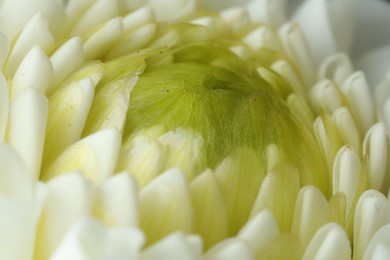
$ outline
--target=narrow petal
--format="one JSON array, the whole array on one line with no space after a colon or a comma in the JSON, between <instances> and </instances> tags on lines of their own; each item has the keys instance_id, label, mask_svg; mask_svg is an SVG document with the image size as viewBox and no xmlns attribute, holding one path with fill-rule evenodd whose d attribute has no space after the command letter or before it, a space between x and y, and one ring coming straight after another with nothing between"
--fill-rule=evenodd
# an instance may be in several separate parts
<instances>
[{"instance_id":1,"label":"narrow petal","mask_svg":"<svg viewBox=\"0 0 390 260\"><path fill-rule=\"evenodd\" d=\"M375 233L383 226L389 222L390 216L390 206L385 196L381 193L377 191L373 190L369 190L362 194L357 203L356 207L354 223L354 246L353 255L357 258L361 258Z\"/></svg>"},{"instance_id":2,"label":"narrow petal","mask_svg":"<svg viewBox=\"0 0 390 260\"><path fill-rule=\"evenodd\" d=\"M85 4L85 7L88 6L87 10L79 9L78 11L81 16L75 25L71 30L70 35L72 36L76 36L85 34L91 31L99 25L108 20L117 16L119 11L118 6L116 1L108 0L100 0L96 1L90 1L92 5L88 5L87 1L80 4ZM72 7L79 8L78 4ZM78 1L71 1L74 2L80 2Z\"/></svg>"},{"instance_id":3,"label":"narrow petal","mask_svg":"<svg viewBox=\"0 0 390 260\"><path fill-rule=\"evenodd\" d=\"M56 88L60 82L61 82L67 77L78 67L84 62L84 54L82 46L82 42L80 37L74 37L69 40L59 47L50 57L53 66L54 72L51 84L46 92L49 94L53 92Z\"/></svg>"},{"instance_id":4,"label":"narrow petal","mask_svg":"<svg viewBox=\"0 0 390 260\"><path fill-rule=\"evenodd\" d=\"M273 168L273 170L268 173L262 182L256 201L253 206L251 215L253 216L264 209L269 209L275 217L281 232L285 232L289 231L291 226L294 212L295 202L300 188L299 179L299 173L297 169L291 166L283 165L279 165Z\"/></svg>"},{"instance_id":5,"label":"narrow petal","mask_svg":"<svg viewBox=\"0 0 390 260\"><path fill-rule=\"evenodd\" d=\"M48 111L48 101L45 95L38 90L30 88L24 90L12 101L10 111L8 138L10 143L21 155L26 164L33 179L38 179L41 167L42 156L46 130L46 126Z\"/></svg>"},{"instance_id":6,"label":"narrow petal","mask_svg":"<svg viewBox=\"0 0 390 260\"><path fill-rule=\"evenodd\" d=\"M70 173L52 180L47 183L48 192L40 221L38 230L35 257L39 259L48 259L60 243L69 228L81 218L90 214L92 206L92 198L93 192L91 183L87 182L80 174L74 173Z\"/></svg>"},{"instance_id":7,"label":"narrow petal","mask_svg":"<svg viewBox=\"0 0 390 260\"><path fill-rule=\"evenodd\" d=\"M284 47L286 51L290 58L294 60L298 67L304 83L307 88L311 86L315 81L315 67L313 63L312 57L310 53L308 45L302 31L298 25L294 23L288 23L279 28L279 35L282 41Z\"/></svg>"},{"instance_id":8,"label":"narrow petal","mask_svg":"<svg viewBox=\"0 0 390 260\"><path fill-rule=\"evenodd\" d=\"M41 209L41 206L39 202L15 200L2 197L0 199L0 223L0 259L9 259L18 260L33 259L34 251L34 242L36 233L36 229Z\"/></svg>"},{"instance_id":9,"label":"narrow petal","mask_svg":"<svg viewBox=\"0 0 390 260\"><path fill-rule=\"evenodd\" d=\"M370 241L365 251L362 259L365 260L384 260L389 258L390 254L390 249L389 251L390 246L389 239L388 239L390 235L390 224L386 224L377 231Z\"/></svg>"},{"instance_id":10,"label":"narrow petal","mask_svg":"<svg viewBox=\"0 0 390 260\"><path fill-rule=\"evenodd\" d=\"M10 44L8 38L2 33L0 33L0 68L4 68L3 67L6 61L10 47Z\"/></svg>"},{"instance_id":11,"label":"narrow petal","mask_svg":"<svg viewBox=\"0 0 390 260\"><path fill-rule=\"evenodd\" d=\"M181 259L192 260L196 260L201 258L202 247L200 238L195 236L187 236L181 232L177 232L165 237L159 241L155 243L142 252L140 260L152 260L157 259L162 260Z\"/></svg>"},{"instance_id":12,"label":"narrow petal","mask_svg":"<svg viewBox=\"0 0 390 260\"><path fill-rule=\"evenodd\" d=\"M44 94L51 81L53 73L53 68L52 64L50 60L42 50L39 46L34 46L27 54L23 59L21 63L15 73L12 80L12 99L18 95L22 91L28 88L32 88L40 91Z\"/></svg>"},{"instance_id":13,"label":"narrow petal","mask_svg":"<svg viewBox=\"0 0 390 260\"><path fill-rule=\"evenodd\" d=\"M333 81L326 79L324 79L315 84L310 91L309 95L312 107L315 113L318 114L325 112L331 114L341 107L345 106L344 98L339 88L335 85Z\"/></svg>"},{"instance_id":14,"label":"narrow petal","mask_svg":"<svg viewBox=\"0 0 390 260\"><path fill-rule=\"evenodd\" d=\"M36 13L40 12L48 21L49 27L51 32L58 37L62 35L64 29L63 26L63 21L66 20L65 12L62 5L59 1L45 0L41 0L32 2L28 0L4 0L1 6L0 13L0 31L4 32L10 40L13 40L16 35L20 32L27 23Z\"/></svg>"},{"instance_id":15,"label":"narrow petal","mask_svg":"<svg viewBox=\"0 0 390 260\"><path fill-rule=\"evenodd\" d=\"M45 52L49 50L53 45L55 41L54 37L50 31L47 22L43 19L42 15L38 13L39 14L34 15L25 27L18 37L10 52L4 71L7 76L12 76L16 70L22 60L25 56L30 50L33 46L37 45Z\"/></svg>"},{"instance_id":16,"label":"narrow petal","mask_svg":"<svg viewBox=\"0 0 390 260\"><path fill-rule=\"evenodd\" d=\"M237 237L242 239L246 241L249 245L254 255L258 255L268 247L270 246L275 238L279 236L279 229L275 220L271 212L267 209L265 209L252 218L242 227L237 236Z\"/></svg>"},{"instance_id":17,"label":"narrow petal","mask_svg":"<svg viewBox=\"0 0 390 260\"><path fill-rule=\"evenodd\" d=\"M259 188L264 176L264 166L260 164L260 160L256 152L248 148L241 148L235 151L234 151L220 163L215 172L219 186L225 199L228 213L229 229L229 235L236 234L242 226L248 219Z\"/></svg>"},{"instance_id":18,"label":"narrow petal","mask_svg":"<svg viewBox=\"0 0 390 260\"><path fill-rule=\"evenodd\" d=\"M0 143L0 165L2 166L2 170L0 172L0 197L9 197L19 199L29 199L33 197L33 185L32 178L28 171L25 163L19 154L11 147L7 145Z\"/></svg>"},{"instance_id":19,"label":"narrow petal","mask_svg":"<svg viewBox=\"0 0 390 260\"><path fill-rule=\"evenodd\" d=\"M0 141L4 141L5 136L7 128L9 108L9 90L7 82L2 73L0 73Z\"/></svg>"},{"instance_id":20,"label":"narrow petal","mask_svg":"<svg viewBox=\"0 0 390 260\"><path fill-rule=\"evenodd\" d=\"M139 212L138 189L136 181L127 173L125 172L113 176L102 183L97 189L95 197L95 206L94 210L96 215L108 226L137 226L138 224Z\"/></svg>"},{"instance_id":21,"label":"narrow petal","mask_svg":"<svg viewBox=\"0 0 390 260\"><path fill-rule=\"evenodd\" d=\"M386 175L389 171L390 166L388 162L390 153L389 148L389 141L384 124L382 123L377 123L369 129L364 139L363 146L363 155L368 155L369 165L369 187L373 189L387 191L389 187L386 187L387 182Z\"/></svg>"},{"instance_id":22,"label":"narrow petal","mask_svg":"<svg viewBox=\"0 0 390 260\"><path fill-rule=\"evenodd\" d=\"M43 162L43 171L45 171L58 155L62 152L69 146L79 140L92 104L95 86L91 78L87 77L87 78L71 83L55 92L54 94L49 97L49 110L47 126L47 132L44 151ZM62 136L59 140L58 136Z\"/></svg>"},{"instance_id":23,"label":"narrow petal","mask_svg":"<svg viewBox=\"0 0 390 260\"><path fill-rule=\"evenodd\" d=\"M204 260L233 260L237 259L248 260L254 260L255 257L248 244L244 240L237 238L230 238L232 239L227 239L216 245L212 248L206 252L206 253L203 257Z\"/></svg>"},{"instance_id":24,"label":"narrow petal","mask_svg":"<svg viewBox=\"0 0 390 260\"><path fill-rule=\"evenodd\" d=\"M191 232L193 229L193 214L190 193L183 173L178 168L174 168L167 171L156 178L140 191L140 225L146 234L147 240L147 246L157 241L172 232L179 230L186 232Z\"/></svg>"},{"instance_id":25,"label":"narrow petal","mask_svg":"<svg viewBox=\"0 0 390 260\"><path fill-rule=\"evenodd\" d=\"M353 146L357 151L361 151L361 138L358 129L354 120L348 108L344 107L342 107L335 110L331 118L337 129L343 142L346 144Z\"/></svg>"},{"instance_id":26,"label":"narrow petal","mask_svg":"<svg viewBox=\"0 0 390 260\"><path fill-rule=\"evenodd\" d=\"M206 149L205 144L203 139L200 135L193 131L189 129L183 129L179 128L174 131L170 131L159 137L159 140L163 146L165 151L166 157L166 168L178 167L184 172L188 180L192 180L194 178L204 170L206 169L207 158L206 157Z\"/></svg>"},{"instance_id":27,"label":"narrow petal","mask_svg":"<svg viewBox=\"0 0 390 260\"><path fill-rule=\"evenodd\" d=\"M98 132L80 140L62 153L52 164L44 174L43 179L47 180L70 171L79 171L83 173L86 178L98 184L113 175L115 168L119 152L121 141L121 135L116 129L110 128Z\"/></svg>"},{"instance_id":28,"label":"narrow petal","mask_svg":"<svg viewBox=\"0 0 390 260\"><path fill-rule=\"evenodd\" d=\"M314 186L306 186L301 189L298 195L295 207L295 210L291 232L298 235L301 241L303 249L308 244L318 229L323 225L329 221L330 213L329 205L326 199L322 193Z\"/></svg>"},{"instance_id":29,"label":"narrow petal","mask_svg":"<svg viewBox=\"0 0 390 260\"><path fill-rule=\"evenodd\" d=\"M164 171L165 167L166 156L164 152L164 148L162 144L155 138L150 137L146 134L138 133L134 138L130 139L122 145L122 149L119 160L117 168L120 170L124 170L128 171L131 175L135 177L140 187L143 187L157 176Z\"/></svg>"},{"instance_id":30,"label":"narrow petal","mask_svg":"<svg viewBox=\"0 0 390 260\"><path fill-rule=\"evenodd\" d=\"M318 260L325 260L329 259L340 260L347 260L351 259L351 246L349 242L348 238L343 228L338 225L334 223L330 223L325 225L317 231L306 250L301 260L309 260L313 259Z\"/></svg>"},{"instance_id":31,"label":"narrow petal","mask_svg":"<svg viewBox=\"0 0 390 260\"><path fill-rule=\"evenodd\" d=\"M156 15L156 19L159 21L167 21L167 22L176 20L180 18L188 15L192 13L196 10L197 4L197 0L166 0L162 2L158 0L149 0L148 3L154 11Z\"/></svg>"},{"instance_id":32,"label":"narrow petal","mask_svg":"<svg viewBox=\"0 0 390 260\"><path fill-rule=\"evenodd\" d=\"M355 72L347 78L342 87L342 90L348 100L352 112L354 116L357 120L361 133L366 133L369 128L373 125L376 119L373 99L371 94L370 87L367 82L364 73L360 72Z\"/></svg>"},{"instance_id":33,"label":"narrow petal","mask_svg":"<svg viewBox=\"0 0 390 260\"><path fill-rule=\"evenodd\" d=\"M89 60L97 59L101 59L105 56L106 52L110 49L119 38L122 34L123 30L122 18L117 17L108 21L101 27L90 35L85 41L83 47L86 59Z\"/></svg>"},{"instance_id":34,"label":"narrow petal","mask_svg":"<svg viewBox=\"0 0 390 260\"><path fill-rule=\"evenodd\" d=\"M323 62L321 62L319 69L319 79L328 79L332 80L337 83L340 88L346 79L353 73L353 67L351 62L349 58L346 54L342 53L336 53L325 58Z\"/></svg>"},{"instance_id":35,"label":"narrow petal","mask_svg":"<svg viewBox=\"0 0 390 260\"><path fill-rule=\"evenodd\" d=\"M211 170L207 170L193 180L190 185L190 190L192 198L194 217L194 232L202 236L204 243L204 248L207 249L219 241L227 237L228 231L228 224L226 204L223 197L214 174Z\"/></svg>"},{"instance_id":36,"label":"narrow petal","mask_svg":"<svg viewBox=\"0 0 390 260\"><path fill-rule=\"evenodd\" d=\"M343 146L338 152L335 159L332 174L332 185L333 195L339 192L343 192L346 196L346 201L347 205L346 212L348 215L352 208L355 197L357 194L358 187L360 182L361 174L361 164L360 159L355 149L350 146Z\"/></svg>"}]
</instances>

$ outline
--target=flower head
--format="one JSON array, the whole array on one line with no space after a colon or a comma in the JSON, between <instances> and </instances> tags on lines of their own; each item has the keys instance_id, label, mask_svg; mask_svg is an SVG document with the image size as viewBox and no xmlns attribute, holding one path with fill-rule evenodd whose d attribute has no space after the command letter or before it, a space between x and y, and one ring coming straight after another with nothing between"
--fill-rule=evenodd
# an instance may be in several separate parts
<instances>
[{"instance_id":1,"label":"flower head","mask_svg":"<svg viewBox=\"0 0 390 260\"><path fill-rule=\"evenodd\" d=\"M386 2L307 0L297 7L280 0L255 0L239 4L235 1L151 0L145 2L118 0L48 1L5 0L0 5L0 141L0 228L0 259L11 259L201 259L369 259L389 255L390 205L386 196L389 190L389 122L388 118L389 76L384 76L389 64L378 55L389 56L387 46L358 57L363 44L353 47L353 16L357 13L357 38L365 18L361 8L370 5L389 17L390 7ZM367 41L365 48L373 48L376 43ZM378 69L370 69L374 61Z\"/></svg>"}]
</instances>

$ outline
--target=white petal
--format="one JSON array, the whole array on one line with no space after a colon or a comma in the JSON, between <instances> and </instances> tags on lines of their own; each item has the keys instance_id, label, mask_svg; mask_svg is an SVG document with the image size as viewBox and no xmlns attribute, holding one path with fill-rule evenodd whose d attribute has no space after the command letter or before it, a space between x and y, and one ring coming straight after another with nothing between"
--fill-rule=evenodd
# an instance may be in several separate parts
<instances>
[{"instance_id":1,"label":"white petal","mask_svg":"<svg viewBox=\"0 0 390 260\"><path fill-rule=\"evenodd\" d=\"M380 228L375 234L370 241L365 251L362 259L365 260L384 260L389 259L390 255L390 239L389 241L390 233L390 224L386 224L386 225Z\"/></svg>"},{"instance_id":2,"label":"white petal","mask_svg":"<svg viewBox=\"0 0 390 260\"><path fill-rule=\"evenodd\" d=\"M140 225L145 232L147 237L147 243L149 244L157 241L168 234L177 230L181 230L185 232L191 232L193 223L191 199L188 187L184 175L179 169L174 168L167 171L156 178L141 190L140 199Z\"/></svg>"},{"instance_id":3,"label":"white petal","mask_svg":"<svg viewBox=\"0 0 390 260\"><path fill-rule=\"evenodd\" d=\"M267 174L262 183L255 202L253 205L251 216L252 216L265 209L269 209L273 214L278 224L279 229L283 232L289 230L291 226L294 213L294 208L296 199L299 192L300 185L299 182L299 173L297 169L292 166L282 165L275 167Z\"/></svg>"},{"instance_id":4,"label":"white petal","mask_svg":"<svg viewBox=\"0 0 390 260\"><path fill-rule=\"evenodd\" d=\"M346 212L348 215L352 208L352 204L355 198L357 189L359 184L361 172L361 165L359 157L355 149L350 146L343 146L338 152L334 161L333 169L332 174L332 185L333 195L339 192L343 192L346 196L346 201L347 205Z\"/></svg>"},{"instance_id":5,"label":"white petal","mask_svg":"<svg viewBox=\"0 0 390 260\"><path fill-rule=\"evenodd\" d=\"M30 50L33 46L38 45L42 50L46 52L51 48L55 41L55 40L49 29L46 21L45 21L40 13L34 15L23 30L19 36L10 53L7 63L5 67L5 74L11 76L12 76L22 60L25 56Z\"/></svg>"},{"instance_id":6,"label":"white petal","mask_svg":"<svg viewBox=\"0 0 390 260\"><path fill-rule=\"evenodd\" d=\"M272 50L279 51L281 50L281 47L277 38L277 36L273 30L268 27L264 26L260 26L249 33L243 38L243 41L250 46L253 50L258 50L262 48L267 48Z\"/></svg>"},{"instance_id":7,"label":"white petal","mask_svg":"<svg viewBox=\"0 0 390 260\"><path fill-rule=\"evenodd\" d=\"M11 40L17 35L31 18L34 15L39 12L48 20L49 27L51 32L57 36L57 37L61 35L64 29L63 27L65 19L66 19L65 12L60 1L44 0L33 1L27 0L4 0L0 10L0 31L4 32Z\"/></svg>"},{"instance_id":8,"label":"white petal","mask_svg":"<svg viewBox=\"0 0 390 260\"><path fill-rule=\"evenodd\" d=\"M48 102L46 96L39 91L31 88L28 88L23 91L15 98L11 104L10 112L9 133L9 143L20 153L26 164L32 177L36 179L39 177L46 129L46 125L48 110Z\"/></svg>"},{"instance_id":9,"label":"white petal","mask_svg":"<svg viewBox=\"0 0 390 260\"><path fill-rule=\"evenodd\" d=\"M324 112L331 114L339 108L343 106L343 98L342 94L339 89L332 80L324 79L315 84L311 89L309 95L311 103L313 109L316 114L320 114Z\"/></svg>"},{"instance_id":10,"label":"white petal","mask_svg":"<svg viewBox=\"0 0 390 260\"><path fill-rule=\"evenodd\" d=\"M121 35L123 30L122 18L117 17L110 20L100 28L91 35L88 38L85 42L83 47L86 60L98 59L104 56L105 52L110 48Z\"/></svg>"},{"instance_id":11,"label":"white petal","mask_svg":"<svg viewBox=\"0 0 390 260\"><path fill-rule=\"evenodd\" d=\"M50 259L53 260L63 260L72 259L76 260L101 259L138 259L139 251L143 243L144 239L142 232L135 228L127 227L121 227L109 229L105 228L102 224L93 219L87 218L82 218L68 231L61 244L56 250Z\"/></svg>"},{"instance_id":12,"label":"white petal","mask_svg":"<svg viewBox=\"0 0 390 260\"><path fill-rule=\"evenodd\" d=\"M138 189L136 181L127 173L121 173L104 181L97 190L95 211L97 211L101 218L107 225L114 226L138 226L138 212L139 214L138 206Z\"/></svg>"},{"instance_id":13,"label":"white petal","mask_svg":"<svg viewBox=\"0 0 390 260\"><path fill-rule=\"evenodd\" d=\"M91 107L94 95L95 84L91 78L87 77L79 81L73 82L67 85L50 95L49 100L49 112L47 126L47 132L44 151L43 162L43 168L45 169L56 159L58 155L71 145L80 139L88 115ZM61 135L61 139L57 138Z\"/></svg>"},{"instance_id":14,"label":"white petal","mask_svg":"<svg viewBox=\"0 0 390 260\"><path fill-rule=\"evenodd\" d=\"M375 247L374 252L372 256L371 260L386 260L390 258L390 248L385 246L381 244L380 244Z\"/></svg>"},{"instance_id":15,"label":"white petal","mask_svg":"<svg viewBox=\"0 0 390 260\"><path fill-rule=\"evenodd\" d=\"M298 196L295 206L294 220L292 225L291 232L298 235L301 241L303 248L308 244L315 233L320 227L329 221L330 215L330 210L329 205L326 199L319 189L314 186L306 186L301 189Z\"/></svg>"},{"instance_id":16,"label":"white petal","mask_svg":"<svg viewBox=\"0 0 390 260\"><path fill-rule=\"evenodd\" d=\"M306 95L304 85L303 87L302 80L298 76L296 72L291 64L285 60L278 60L271 65L271 68L280 75L284 77L287 81L293 88L295 92L296 92L303 97Z\"/></svg>"},{"instance_id":17,"label":"white petal","mask_svg":"<svg viewBox=\"0 0 390 260\"><path fill-rule=\"evenodd\" d=\"M128 15L123 18L123 23L124 31L127 32L134 30L143 26L155 20L155 16L153 11L150 6L145 6L143 7L138 9L133 12L129 13Z\"/></svg>"},{"instance_id":18,"label":"white petal","mask_svg":"<svg viewBox=\"0 0 390 260\"><path fill-rule=\"evenodd\" d=\"M352 146L358 151L360 151L361 147L361 141L358 129L354 120L348 108L344 107L343 107L336 109L332 115L331 118L337 129L344 143Z\"/></svg>"},{"instance_id":19,"label":"white petal","mask_svg":"<svg viewBox=\"0 0 390 260\"><path fill-rule=\"evenodd\" d=\"M48 259L49 255L55 250L70 227L82 217L86 216L91 212L93 191L91 184L84 179L80 174L74 173L70 173L59 177L47 183L48 191L47 198L44 206L42 219L44 219L39 228L39 235L40 239L37 240L37 259Z\"/></svg>"},{"instance_id":20,"label":"white petal","mask_svg":"<svg viewBox=\"0 0 390 260\"><path fill-rule=\"evenodd\" d=\"M203 239L204 247L207 248L224 239L228 236L228 218L226 204L216 179L214 172L208 169L194 179L190 185L194 218L194 227L193 232L200 235Z\"/></svg>"},{"instance_id":21,"label":"white petal","mask_svg":"<svg viewBox=\"0 0 390 260\"><path fill-rule=\"evenodd\" d=\"M92 3L84 13L83 11L81 18L77 22L74 28L72 28L70 35L75 36L82 35L91 31L96 27L101 24L118 15L118 6L116 1L108 0L99 0L97 1L91 1ZM84 2L82 1L76 1L79 2ZM71 2L76 2L75 0Z\"/></svg>"},{"instance_id":22,"label":"white petal","mask_svg":"<svg viewBox=\"0 0 390 260\"><path fill-rule=\"evenodd\" d=\"M33 190L32 179L27 170L27 168L24 162L18 153L12 148L4 144L0 143L0 163L1 167L0 176L0 195L9 197L25 199L32 198L33 194Z\"/></svg>"},{"instance_id":23,"label":"white petal","mask_svg":"<svg viewBox=\"0 0 390 260\"><path fill-rule=\"evenodd\" d=\"M74 37L69 40L62 45L52 54L50 58L54 69L54 74L52 80L51 85L47 91L49 94L54 90L57 85L67 77L80 65L84 62L84 54L82 46L82 42L80 37Z\"/></svg>"},{"instance_id":24,"label":"white petal","mask_svg":"<svg viewBox=\"0 0 390 260\"><path fill-rule=\"evenodd\" d=\"M337 260L347 260L351 259L351 247L347 236L344 230L338 224L334 223L330 223L325 225L317 231L315 235L308 246L301 260L330 260L328 259Z\"/></svg>"},{"instance_id":25,"label":"white petal","mask_svg":"<svg viewBox=\"0 0 390 260\"><path fill-rule=\"evenodd\" d=\"M286 19L284 9L284 0L251 0L247 5L247 9L252 21L262 23L270 24L276 28L282 25Z\"/></svg>"},{"instance_id":26,"label":"white petal","mask_svg":"<svg viewBox=\"0 0 390 260\"><path fill-rule=\"evenodd\" d=\"M34 46L27 54L24 58L16 71L12 80L12 99L18 95L23 89L31 88L39 90L44 94L51 81L53 73L53 67L51 61L41 49L39 46Z\"/></svg>"},{"instance_id":27,"label":"white petal","mask_svg":"<svg viewBox=\"0 0 390 260\"><path fill-rule=\"evenodd\" d=\"M369 84L372 90L375 90L377 86L381 81L386 74L390 72L390 45L387 45L370 51L362 55L357 59L356 64L357 68L365 72ZM381 2L379 1L373 1L376 2Z\"/></svg>"},{"instance_id":28,"label":"white petal","mask_svg":"<svg viewBox=\"0 0 390 260\"><path fill-rule=\"evenodd\" d=\"M279 229L275 220L271 212L267 209L265 209L257 214L257 215L251 218L241 229L237 235L238 238L240 238L248 243L253 253L256 255L263 250L265 250L279 234Z\"/></svg>"},{"instance_id":29,"label":"white petal","mask_svg":"<svg viewBox=\"0 0 390 260\"><path fill-rule=\"evenodd\" d=\"M279 28L279 34L286 52L289 56L297 65L299 69L301 76L306 87L310 87L315 81L316 74L315 69L312 58L310 52L308 44L299 26L295 23L288 23Z\"/></svg>"},{"instance_id":30,"label":"white petal","mask_svg":"<svg viewBox=\"0 0 390 260\"><path fill-rule=\"evenodd\" d=\"M41 207L40 203L25 201L13 200L4 198L0 198L0 243L0 259L7 259L18 260L33 259L34 253L34 245L36 233L36 229L40 213Z\"/></svg>"},{"instance_id":31,"label":"white petal","mask_svg":"<svg viewBox=\"0 0 390 260\"><path fill-rule=\"evenodd\" d=\"M354 243L354 250L353 255L359 260L363 255L363 254L375 233L378 229L389 222L390 216L390 206L385 196L381 193L375 190L368 190L361 195L356 205L355 215L354 222L354 235L353 239Z\"/></svg>"},{"instance_id":32,"label":"white petal","mask_svg":"<svg viewBox=\"0 0 390 260\"><path fill-rule=\"evenodd\" d=\"M329 79L335 81L340 88L346 79L353 73L353 67L351 62L349 58L346 54L342 53L336 53L338 54L331 55L325 58L325 60L320 64L319 71L319 79Z\"/></svg>"},{"instance_id":33,"label":"white petal","mask_svg":"<svg viewBox=\"0 0 390 260\"><path fill-rule=\"evenodd\" d=\"M192 179L197 175L201 173L206 167L206 150L203 138L197 133L191 130L179 128L174 131L170 131L159 137L159 140L164 147L166 152L164 153L167 155L166 162L166 168L179 167L185 174L188 180Z\"/></svg>"},{"instance_id":34,"label":"white petal","mask_svg":"<svg viewBox=\"0 0 390 260\"><path fill-rule=\"evenodd\" d=\"M377 123L369 129L364 139L363 146L363 156L367 155L369 162L369 187L377 190L381 190L384 185L385 179L389 169L389 147L390 149L389 142L385 127L383 123Z\"/></svg>"},{"instance_id":35,"label":"white petal","mask_svg":"<svg viewBox=\"0 0 390 260\"><path fill-rule=\"evenodd\" d=\"M375 117L374 103L371 95L370 88L366 80L365 75L361 72L356 72L349 76L342 86L342 90L349 102L352 112L357 119L362 133L366 133L366 132L374 123L376 118Z\"/></svg>"},{"instance_id":36,"label":"white petal","mask_svg":"<svg viewBox=\"0 0 390 260\"><path fill-rule=\"evenodd\" d=\"M154 23L149 23L126 34L121 41L112 48L107 55L108 60L109 59L121 56L135 51L141 49L152 39L155 34L157 30L157 25Z\"/></svg>"},{"instance_id":37,"label":"white petal","mask_svg":"<svg viewBox=\"0 0 390 260\"><path fill-rule=\"evenodd\" d=\"M149 0L148 4L149 4L154 11L156 15L156 19L159 21L173 21L188 15L192 13L196 10L197 0L165 0L163 3L159 0Z\"/></svg>"},{"instance_id":38,"label":"white petal","mask_svg":"<svg viewBox=\"0 0 390 260\"><path fill-rule=\"evenodd\" d=\"M0 33L0 68L4 68L3 67L6 61L10 47L9 41L7 37L2 33Z\"/></svg>"},{"instance_id":39,"label":"white petal","mask_svg":"<svg viewBox=\"0 0 390 260\"><path fill-rule=\"evenodd\" d=\"M216 245L206 252L206 253L203 257L204 260L234 260L238 259L243 260L254 260L255 257L249 245L244 240L237 238L230 238L232 239L227 239Z\"/></svg>"},{"instance_id":40,"label":"white petal","mask_svg":"<svg viewBox=\"0 0 390 260\"><path fill-rule=\"evenodd\" d=\"M76 143L63 152L50 167L46 173L44 178L47 179L63 174L69 171L81 171L85 176L87 178L95 183L100 183L111 176L114 172L119 152L121 141L121 136L117 129L109 128L90 135Z\"/></svg>"},{"instance_id":41,"label":"white petal","mask_svg":"<svg viewBox=\"0 0 390 260\"><path fill-rule=\"evenodd\" d=\"M7 82L4 77L2 73L0 71L0 141L3 141L6 133L7 127L8 118L9 106L9 91Z\"/></svg>"},{"instance_id":42,"label":"white petal","mask_svg":"<svg viewBox=\"0 0 390 260\"><path fill-rule=\"evenodd\" d=\"M201 258L201 252L202 248L201 243L201 239L196 237L184 235L181 231L168 236L164 238L152 245L142 252L140 260L152 260L156 259L163 260L179 259L192 260L197 260Z\"/></svg>"}]
</instances>

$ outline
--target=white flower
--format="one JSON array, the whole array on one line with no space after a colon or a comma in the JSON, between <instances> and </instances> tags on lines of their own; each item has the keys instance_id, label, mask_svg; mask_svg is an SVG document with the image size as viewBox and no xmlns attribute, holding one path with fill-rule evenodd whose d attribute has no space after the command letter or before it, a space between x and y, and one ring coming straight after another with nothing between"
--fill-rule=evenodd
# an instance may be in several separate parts
<instances>
[{"instance_id":1,"label":"white flower","mask_svg":"<svg viewBox=\"0 0 390 260\"><path fill-rule=\"evenodd\" d=\"M390 146L390 30L390 4L380 0L313 0L299 1L275 0L229 1L183 0L68 0L2 0L0 8L0 259L318 259L386 259L390 257L389 230Z\"/></svg>"}]
</instances>

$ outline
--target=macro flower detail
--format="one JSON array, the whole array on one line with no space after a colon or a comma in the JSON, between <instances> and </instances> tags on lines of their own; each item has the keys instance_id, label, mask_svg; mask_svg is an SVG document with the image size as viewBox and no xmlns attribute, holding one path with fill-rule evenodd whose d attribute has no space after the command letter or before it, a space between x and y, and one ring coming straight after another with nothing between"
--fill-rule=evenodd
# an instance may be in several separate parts
<instances>
[{"instance_id":1,"label":"macro flower detail","mask_svg":"<svg viewBox=\"0 0 390 260\"><path fill-rule=\"evenodd\" d=\"M67 0L5 0L0 2L0 191L0 259L216 259L386 259L390 257L390 194L389 106L390 88L390 31L384 27L382 37L374 37L371 31L382 27L389 22L390 4L380 0L315 0L297 1L267 0L238 1L174 0ZM370 20L375 14L383 25Z\"/></svg>"}]
</instances>

